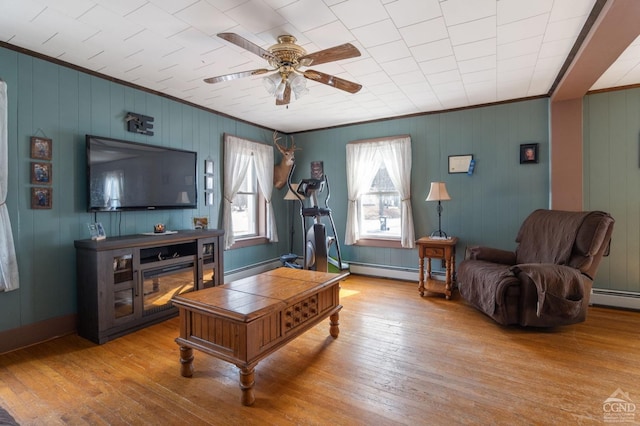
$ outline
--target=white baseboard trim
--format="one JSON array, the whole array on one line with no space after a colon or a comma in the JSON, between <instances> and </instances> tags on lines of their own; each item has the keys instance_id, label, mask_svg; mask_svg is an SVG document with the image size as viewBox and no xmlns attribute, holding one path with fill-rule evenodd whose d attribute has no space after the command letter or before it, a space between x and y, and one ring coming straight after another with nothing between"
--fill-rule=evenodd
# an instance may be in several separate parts
<instances>
[{"instance_id":1,"label":"white baseboard trim","mask_svg":"<svg viewBox=\"0 0 640 426\"><path fill-rule=\"evenodd\" d=\"M591 305L603 306L636 310L640 310L640 294L636 293L612 290L600 289L594 288L590 297L590 301ZM350 271L355 274L369 276L393 279L416 282L418 281L418 269L414 270L409 268L396 268L384 265L349 263ZM277 268L282 265L278 258L264 262L226 272L225 275L225 282L229 282L251 276ZM439 271L434 271L433 274L437 279L444 279L444 273Z\"/></svg>"},{"instance_id":2,"label":"white baseboard trim","mask_svg":"<svg viewBox=\"0 0 640 426\"><path fill-rule=\"evenodd\" d=\"M355 274L362 275L386 278L410 281L418 282L418 271L405 268L394 268L389 266L379 265L365 264L349 263L350 271Z\"/></svg>"},{"instance_id":3,"label":"white baseboard trim","mask_svg":"<svg viewBox=\"0 0 640 426\"><path fill-rule=\"evenodd\" d=\"M414 270L407 268L396 268L384 265L359 264L349 263L349 268L350 272L360 275L379 277L418 282L418 269ZM282 263L277 259L271 260L225 272L225 282L229 282L271 270L282 266ZM438 279L440 275L444 276L444 274L434 270L433 275Z\"/></svg>"},{"instance_id":4,"label":"white baseboard trim","mask_svg":"<svg viewBox=\"0 0 640 426\"><path fill-rule=\"evenodd\" d=\"M591 305L595 305L636 310L640 310L640 294L630 292L593 288L590 300Z\"/></svg>"},{"instance_id":5,"label":"white baseboard trim","mask_svg":"<svg viewBox=\"0 0 640 426\"><path fill-rule=\"evenodd\" d=\"M225 272L224 281L225 283L237 280L269 271L282 266L282 264L278 259L274 259L245 267Z\"/></svg>"}]
</instances>

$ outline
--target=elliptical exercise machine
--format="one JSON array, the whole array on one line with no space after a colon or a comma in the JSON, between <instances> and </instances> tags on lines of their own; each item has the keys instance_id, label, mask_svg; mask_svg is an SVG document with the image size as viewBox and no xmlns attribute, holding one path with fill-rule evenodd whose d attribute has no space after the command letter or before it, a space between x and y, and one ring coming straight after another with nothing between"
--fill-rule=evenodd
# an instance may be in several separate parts
<instances>
[{"instance_id":1,"label":"elliptical exercise machine","mask_svg":"<svg viewBox=\"0 0 640 426\"><path fill-rule=\"evenodd\" d=\"M288 188L293 192L300 204L299 210L303 239L303 262L302 269L311 269L322 272L328 272L330 263L339 270L345 270L350 267L342 261L340 247L333 218L328 203L330 196L330 188L327 176L322 173L322 179L309 178L301 180L296 190L290 182L295 168L295 163L291 169L287 179ZM318 201L318 194L326 189L326 196L324 202L324 207L320 207ZM321 221L325 216L329 219L332 234L328 236L325 224ZM335 246L337 261L329 256L331 246ZM312 218L312 224L307 230L307 218ZM305 198L310 200L310 206L305 206L304 202Z\"/></svg>"}]
</instances>

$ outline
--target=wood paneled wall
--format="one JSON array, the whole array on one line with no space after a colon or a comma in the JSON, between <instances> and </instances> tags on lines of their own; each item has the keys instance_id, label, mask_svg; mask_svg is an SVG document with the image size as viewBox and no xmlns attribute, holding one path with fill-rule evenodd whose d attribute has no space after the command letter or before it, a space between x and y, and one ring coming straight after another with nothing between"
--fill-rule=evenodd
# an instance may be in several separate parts
<instances>
[{"instance_id":1,"label":"wood paneled wall","mask_svg":"<svg viewBox=\"0 0 640 426\"><path fill-rule=\"evenodd\" d=\"M616 220L612 240L610 256L602 263L594 287L640 293L640 191L640 89L632 89L588 95L584 100L584 199L585 209L609 211Z\"/></svg>"},{"instance_id":2,"label":"wood paneled wall","mask_svg":"<svg viewBox=\"0 0 640 426\"><path fill-rule=\"evenodd\" d=\"M8 116L9 155L10 161L7 204L14 234L21 284L18 290L0 294L0 331L15 329L46 320L76 314L76 284L74 240L90 237L87 224L96 220L104 224L107 236L149 232L154 223L164 222L168 229L191 229L194 216L208 216L213 227L221 227L222 139L225 132L260 142L271 144L271 131L94 76L4 48L0 48L0 77L7 82L9 103ZM95 215L86 211L86 179L85 134L91 134L196 151L198 155L198 209L146 212L100 213ZM53 208L49 210L34 210L30 208L30 137L36 135L53 139L52 177ZM281 243L225 252L225 267L232 269L269 260L288 250L287 215L277 217ZM154 117L154 136L139 135L126 131L124 116L130 111ZM215 184L215 205L204 206L204 159L210 156L214 160ZM283 210L285 205L281 197L273 197L276 210Z\"/></svg>"},{"instance_id":3,"label":"wood paneled wall","mask_svg":"<svg viewBox=\"0 0 640 426\"><path fill-rule=\"evenodd\" d=\"M412 135L412 171L411 175L412 205L417 237L430 234L439 225L435 203L425 201L431 181L444 181L453 200L443 202L442 227L445 232L459 237L458 258L463 258L465 245L481 244L508 249L515 249L515 237L524 218L536 208L549 208L549 162L548 99L537 99L492 106L461 110L297 134L295 138L297 145L303 149L296 154L297 167L294 181L310 176L310 161L323 160L325 171L331 182L331 197L330 201L340 240L344 239L347 199L345 152L348 141L404 134ZM417 255L415 250L362 247L342 245L343 258L352 262L410 268L417 268ZM477 163L473 175L448 173L448 156L472 154ZM520 144L539 143L539 164L519 164Z\"/></svg>"}]
</instances>

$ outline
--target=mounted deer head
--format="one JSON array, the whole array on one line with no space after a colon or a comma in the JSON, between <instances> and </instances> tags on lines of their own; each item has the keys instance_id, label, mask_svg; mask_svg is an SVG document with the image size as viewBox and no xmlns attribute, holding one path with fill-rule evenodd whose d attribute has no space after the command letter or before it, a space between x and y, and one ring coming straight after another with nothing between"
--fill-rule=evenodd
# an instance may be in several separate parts
<instances>
[{"instance_id":1,"label":"mounted deer head","mask_svg":"<svg viewBox=\"0 0 640 426\"><path fill-rule=\"evenodd\" d=\"M291 139L292 143L291 147L283 146L276 142L281 139L277 135L277 130L273 135L273 142L282 155L282 158L279 164L275 165L274 170L274 185L277 189L281 189L286 184L288 175L295 161L294 151L299 150L299 148L296 148L295 143L292 136Z\"/></svg>"}]
</instances>

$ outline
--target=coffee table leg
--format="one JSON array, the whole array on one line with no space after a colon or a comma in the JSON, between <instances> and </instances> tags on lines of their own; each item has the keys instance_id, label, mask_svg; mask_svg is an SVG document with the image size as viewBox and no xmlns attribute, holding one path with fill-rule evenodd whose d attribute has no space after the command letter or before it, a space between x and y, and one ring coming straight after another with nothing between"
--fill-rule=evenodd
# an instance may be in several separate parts
<instances>
[{"instance_id":1,"label":"coffee table leg","mask_svg":"<svg viewBox=\"0 0 640 426\"><path fill-rule=\"evenodd\" d=\"M194 357L192 348L183 346L180 346L180 352L181 374L184 377L192 377L194 371L193 364Z\"/></svg>"},{"instance_id":2,"label":"coffee table leg","mask_svg":"<svg viewBox=\"0 0 640 426\"><path fill-rule=\"evenodd\" d=\"M331 315L330 316L330 334L333 338L337 338L339 334L339 312L337 312Z\"/></svg>"},{"instance_id":3,"label":"coffee table leg","mask_svg":"<svg viewBox=\"0 0 640 426\"><path fill-rule=\"evenodd\" d=\"M250 406L254 404L255 398L253 388L255 382L254 377L255 367L239 367L240 387L242 392L241 399L241 403L246 406Z\"/></svg>"}]
</instances>

